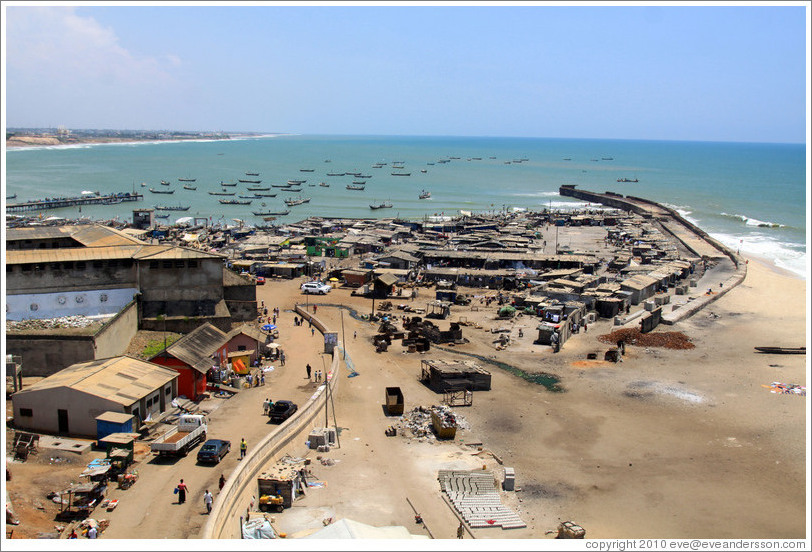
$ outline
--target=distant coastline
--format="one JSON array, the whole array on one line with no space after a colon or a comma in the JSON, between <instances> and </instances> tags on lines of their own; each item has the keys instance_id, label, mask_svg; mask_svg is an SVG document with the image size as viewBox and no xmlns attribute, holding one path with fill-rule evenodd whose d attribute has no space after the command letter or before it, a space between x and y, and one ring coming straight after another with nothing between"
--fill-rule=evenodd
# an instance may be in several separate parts
<instances>
[{"instance_id":1,"label":"distant coastline","mask_svg":"<svg viewBox=\"0 0 812 552\"><path fill-rule=\"evenodd\" d=\"M136 134L132 133L118 134L107 134L99 132L91 133L83 133L79 131L75 133L28 132L7 132L6 147L12 149L39 147L74 147L79 145L104 144L151 143L190 141L232 140L278 136L282 134L258 133L181 133L175 132L169 133L147 132Z\"/></svg>"}]
</instances>

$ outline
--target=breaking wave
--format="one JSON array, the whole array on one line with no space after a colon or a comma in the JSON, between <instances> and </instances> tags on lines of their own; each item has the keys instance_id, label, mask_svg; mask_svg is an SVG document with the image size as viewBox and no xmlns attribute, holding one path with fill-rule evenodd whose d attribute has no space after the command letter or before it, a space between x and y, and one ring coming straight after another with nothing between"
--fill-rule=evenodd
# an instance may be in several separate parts
<instances>
[{"instance_id":1,"label":"breaking wave","mask_svg":"<svg viewBox=\"0 0 812 552\"><path fill-rule=\"evenodd\" d=\"M735 214L730 214L723 212L719 214L723 217L731 218L740 220L746 224L744 225L751 226L767 228L775 228L786 227L783 224L766 221L762 221L745 215Z\"/></svg>"}]
</instances>

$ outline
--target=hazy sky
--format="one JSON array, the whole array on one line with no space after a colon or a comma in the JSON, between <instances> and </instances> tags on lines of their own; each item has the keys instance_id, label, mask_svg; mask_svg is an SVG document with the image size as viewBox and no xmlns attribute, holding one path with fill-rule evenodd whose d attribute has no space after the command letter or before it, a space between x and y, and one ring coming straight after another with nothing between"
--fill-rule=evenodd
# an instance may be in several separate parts
<instances>
[{"instance_id":1,"label":"hazy sky","mask_svg":"<svg viewBox=\"0 0 812 552\"><path fill-rule=\"evenodd\" d=\"M166 6L162 5L51 7L4 1L6 126L66 126L70 128L110 128L247 131L317 134L454 135L784 142L805 142L807 135L807 2L784 6L549 5L493 6L326 5Z\"/></svg>"}]
</instances>

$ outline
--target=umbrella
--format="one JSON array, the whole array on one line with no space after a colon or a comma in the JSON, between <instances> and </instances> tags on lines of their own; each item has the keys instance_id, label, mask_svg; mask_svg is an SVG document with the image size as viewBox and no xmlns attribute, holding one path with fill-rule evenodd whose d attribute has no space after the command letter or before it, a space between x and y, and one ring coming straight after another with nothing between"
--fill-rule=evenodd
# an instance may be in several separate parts
<instances>
[{"instance_id":1,"label":"umbrella","mask_svg":"<svg viewBox=\"0 0 812 552\"><path fill-rule=\"evenodd\" d=\"M275 349L279 348L280 345L277 343L271 343L267 345L268 348Z\"/></svg>"},{"instance_id":2,"label":"umbrella","mask_svg":"<svg viewBox=\"0 0 812 552\"><path fill-rule=\"evenodd\" d=\"M328 279L330 280L328 281L337 282L340 280L337 278L333 277Z\"/></svg>"},{"instance_id":3,"label":"umbrella","mask_svg":"<svg viewBox=\"0 0 812 552\"><path fill-rule=\"evenodd\" d=\"M271 331L276 329L277 327L276 325L272 324L266 324L262 326L261 325L261 330L266 331Z\"/></svg>"}]
</instances>

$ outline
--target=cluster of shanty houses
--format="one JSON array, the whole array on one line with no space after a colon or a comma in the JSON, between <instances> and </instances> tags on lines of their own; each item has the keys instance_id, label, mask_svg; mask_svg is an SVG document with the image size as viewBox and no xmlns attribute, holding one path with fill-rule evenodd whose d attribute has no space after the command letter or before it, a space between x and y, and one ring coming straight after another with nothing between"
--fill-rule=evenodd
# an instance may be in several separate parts
<instances>
[{"instance_id":1,"label":"cluster of shanty houses","mask_svg":"<svg viewBox=\"0 0 812 552\"><path fill-rule=\"evenodd\" d=\"M506 301L540 316L539 341L544 342L557 330L563 343L572 326L594 316L613 317L668 287L686 288L685 280L703 267L699 258L681 257L673 244L649 224L621 211L589 210L577 212L525 212L496 216L430 217L418 221L311 218L267 231L238 228L215 232L205 227L135 227L119 229L98 225L28 227L7 229L6 277L9 320L81 315L97 317L100 323L84 328L7 331L7 352L23 359L25 375L56 376L15 394L15 425L37 431L85 431L93 416L107 411L134 415L139 421L161 412L176 396L196 397L204 391L209 370L220 371L237 357L250 365L263 346L264 335L244 337L253 331L238 324L255 320L257 311L255 280L238 274L292 278L317 271L350 287L371 286L373 295L384 297L397 285L443 282L506 292ZM611 260L561 247L549 254L536 229L544 224L605 226L607 244L616 244L618 251ZM70 375L89 370L124 370L144 371L142 393L126 392L126 400L105 386L83 387ZM138 329L173 331L186 335L146 362L122 356ZM91 395L104 403L81 414L74 408ZM325 258L341 258L358 256L324 274ZM40 392L50 397L35 407L31 399ZM62 402L50 399L58 389L67 398ZM239 338L250 341L233 347ZM110 376L110 381L130 381Z\"/></svg>"}]
</instances>

